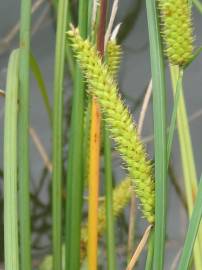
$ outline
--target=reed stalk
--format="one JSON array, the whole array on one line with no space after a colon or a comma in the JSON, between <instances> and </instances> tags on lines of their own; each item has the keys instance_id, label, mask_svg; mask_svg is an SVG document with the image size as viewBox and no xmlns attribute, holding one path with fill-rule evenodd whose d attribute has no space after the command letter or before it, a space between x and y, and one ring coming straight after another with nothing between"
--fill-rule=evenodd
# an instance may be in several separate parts
<instances>
[{"instance_id":1,"label":"reed stalk","mask_svg":"<svg viewBox=\"0 0 202 270\"><path fill-rule=\"evenodd\" d=\"M31 0L22 0L21 3L20 33L20 43L19 66L19 100L18 123L18 167L19 189L19 213L20 235L20 264L22 270L31 270L31 255L30 210L30 169L29 138L29 116L30 104L29 100L30 84L30 36L31 14Z\"/></svg>"},{"instance_id":2,"label":"reed stalk","mask_svg":"<svg viewBox=\"0 0 202 270\"><path fill-rule=\"evenodd\" d=\"M182 162L183 173L184 177L184 181L186 194L186 198L188 207L188 214L190 218L191 216L198 187L197 186L197 178L194 158L192 145L187 115L182 83L180 86L181 88L180 93L178 110L177 115L177 120L178 132ZM201 269L201 250L199 238L197 237L194 249L194 258L196 269ZM170 68L173 87L173 93L175 94L176 87L177 81L177 75L179 72L179 68L176 66L171 66ZM199 235L201 238L201 231Z\"/></svg>"},{"instance_id":3,"label":"reed stalk","mask_svg":"<svg viewBox=\"0 0 202 270\"><path fill-rule=\"evenodd\" d=\"M202 215L202 176L199 183L199 186L195 202L188 229L186 236L185 242L184 244L182 253L178 268L178 270L186 270L190 268L190 264L192 257L192 253L199 229L201 221ZM197 255L200 256L200 254Z\"/></svg>"},{"instance_id":4,"label":"reed stalk","mask_svg":"<svg viewBox=\"0 0 202 270\"><path fill-rule=\"evenodd\" d=\"M183 162L184 177L187 196L187 200L189 215L192 213L194 200L195 200L195 194L197 190L197 186L195 166L192 149L186 112L183 95L183 85L182 87L183 72L194 56L194 43L191 8L191 0L190 2L178 0L175 1L171 0L166 1L160 1L159 3L162 25L162 33L166 47L165 52L167 54L170 64L174 95L177 95L177 99L175 98L174 104L176 104L176 100L179 99L178 114L178 127L180 142L181 154ZM196 269L201 269L201 258L199 241L196 241L195 252L195 265ZM174 121L171 121L171 125L170 134L173 133L174 127ZM171 153L170 140L168 140L168 155ZM177 106L174 105L173 115L177 114ZM172 120L176 118L175 116Z\"/></svg>"},{"instance_id":5,"label":"reed stalk","mask_svg":"<svg viewBox=\"0 0 202 270\"><path fill-rule=\"evenodd\" d=\"M153 0L147 0L146 3L148 24L150 45L151 69L152 73L153 93L153 106L154 128L154 135L155 157L155 211L154 244L154 253L153 266L155 270L162 270L164 267L165 239L166 229L166 222L167 200L167 155L166 116L166 97L165 74L164 67L162 43L160 35L159 19L159 15L157 9L157 1Z\"/></svg>"},{"instance_id":6,"label":"reed stalk","mask_svg":"<svg viewBox=\"0 0 202 270\"><path fill-rule=\"evenodd\" d=\"M18 209L17 198L18 196L17 187L17 132L18 90L19 82L18 76L19 68L19 50L16 50L11 53L9 60L7 78L6 90L5 109L4 132L4 246L5 270L19 270L19 249L18 230L19 232L18 223Z\"/></svg>"},{"instance_id":7,"label":"reed stalk","mask_svg":"<svg viewBox=\"0 0 202 270\"><path fill-rule=\"evenodd\" d=\"M105 126L104 127L104 156L105 176L105 188L106 208L106 235L107 255L107 263L108 269L113 270L117 269L116 268L116 264L115 245L115 233L114 226L113 205L113 191L112 170L111 149L111 144L109 134L109 132Z\"/></svg>"},{"instance_id":8,"label":"reed stalk","mask_svg":"<svg viewBox=\"0 0 202 270\"><path fill-rule=\"evenodd\" d=\"M56 37L55 62L54 77L54 98L53 121L53 151L52 155L53 163L53 173L52 196L52 210L53 226L52 230L53 244L53 270L61 269L62 265L61 249L62 245L62 228L61 224L62 210L62 163L63 145L62 141L63 131L63 85L65 52L66 36L66 21L68 5L69 0L59 0L58 3L57 26Z\"/></svg>"},{"instance_id":9,"label":"reed stalk","mask_svg":"<svg viewBox=\"0 0 202 270\"><path fill-rule=\"evenodd\" d=\"M67 180L67 189L66 212L65 218L66 220L66 230L65 243L66 247L65 252L66 253L65 260L66 268L70 270L80 270L80 260L78 259L80 256L80 229L82 210L83 183L84 179L83 168L84 161L83 148L84 148L83 141L83 127L84 105L84 92L85 84L78 63L75 68L74 85L72 109L71 120L70 135L69 148ZM88 1L84 0L79 0L79 15L78 13L79 20L79 28L82 36L85 38L87 34L88 12Z\"/></svg>"}]
</instances>

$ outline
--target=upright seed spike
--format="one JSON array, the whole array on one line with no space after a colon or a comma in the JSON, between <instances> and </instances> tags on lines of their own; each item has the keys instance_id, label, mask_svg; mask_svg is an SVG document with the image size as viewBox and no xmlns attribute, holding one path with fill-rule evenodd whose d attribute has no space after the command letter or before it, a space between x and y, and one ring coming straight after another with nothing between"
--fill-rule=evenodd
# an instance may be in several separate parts
<instances>
[{"instance_id":1,"label":"upright seed spike","mask_svg":"<svg viewBox=\"0 0 202 270\"><path fill-rule=\"evenodd\" d=\"M186 65L192 57L194 48L193 43L194 39L193 32L191 10L188 4L188 0L159 0L160 17L161 21L162 29L162 36L164 40L166 47L165 51L171 64L182 66Z\"/></svg>"}]
</instances>

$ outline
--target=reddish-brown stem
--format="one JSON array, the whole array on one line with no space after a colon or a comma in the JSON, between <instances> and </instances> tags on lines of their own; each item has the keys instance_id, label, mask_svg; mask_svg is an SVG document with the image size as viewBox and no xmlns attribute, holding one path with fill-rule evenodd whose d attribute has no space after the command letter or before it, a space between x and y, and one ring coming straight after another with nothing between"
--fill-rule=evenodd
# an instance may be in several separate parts
<instances>
[{"instance_id":1,"label":"reddish-brown stem","mask_svg":"<svg viewBox=\"0 0 202 270\"><path fill-rule=\"evenodd\" d=\"M106 23L107 7L107 0L101 0L100 9L100 18L98 31L97 38L97 49L100 53L103 58L104 55L104 41L105 33Z\"/></svg>"}]
</instances>

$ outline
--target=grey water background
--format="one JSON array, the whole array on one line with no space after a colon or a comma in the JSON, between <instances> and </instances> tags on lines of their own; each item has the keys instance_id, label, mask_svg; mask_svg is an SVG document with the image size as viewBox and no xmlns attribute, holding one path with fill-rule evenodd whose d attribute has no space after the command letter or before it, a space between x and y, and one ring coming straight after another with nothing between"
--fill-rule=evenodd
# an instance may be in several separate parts
<instances>
[{"instance_id":1,"label":"grey water background","mask_svg":"<svg viewBox=\"0 0 202 270\"><path fill-rule=\"evenodd\" d=\"M147 86L151 76L150 69L150 62L148 36L145 5L143 0L134 26L127 37L122 44L123 54L119 78L119 84L127 103L132 111L133 100L137 100L144 92ZM32 51L36 58L42 71L51 102L53 98L54 49L55 43L55 27L53 18L53 14L47 0L43 3L33 16L32 28L33 32L32 37ZM187 219L186 214L172 184L169 181L168 196L168 219L165 269L172 269L172 264L182 246L187 224ZM0 0L0 16L1 20L0 27L0 89L5 89L6 76L9 53L18 46L18 34L5 48L2 42L3 39L14 25L18 22L20 11L20 0ZM30 117L31 125L37 132L44 145L50 157L51 151L51 137L50 128L47 115L35 79L31 75L30 110ZM188 114L190 116L202 110L202 55L200 55L185 73L184 88ZM191 133L198 176L200 176L202 169L202 145L201 141L202 127L202 116L200 116L190 122ZM34 191L38 185L44 165L34 145L32 140L30 140L31 154L31 190ZM177 178L182 184L182 173L178 142L176 133L173 149L172 163ZM39 245L47 247L41 250L33 249L34 257L40 258L50 250L50 245L49 234L44 231L41 238L37 240L37 233L34 234L33 238ZM202 17L194 7L193 12L193 21L196 39L196 47L202 45ZM120 2L116 23L121 22L134 5L135 1L126 0ZM2 97L0 97L0 168L3 168L3 122L4 102ZM142 137L146 137L153 134L152 108L150 104L145 121ZM118 182L125 174L119 159L114 162L114 171ZM47 182L43 187L39 195L42 202L46 204L49 196L48 183L50 183L50 175ZM64 88L66 99L71 93L71 83L67 75L65 81ZM137 233L140 238L146 226L143 219L139 219L137 226ZM168 84L168 111L170 112L172 108L172 95L169 83ZM116 237L117 242L119 242L120 229L123 227L119 219ZM153 159L153 142L151 141L147 146L148 151ZM144 264L145 256L142 255L137 269L144 269ZM122 247L117 248L117 256L123 259ZM1 178L0 183L0 198L2 202L3 183ZM139 113L139 109L134 112L134 119L138 119ZM125 269L120 259L118 269ZM123 246L127 245L127 238L125 234L124 241ZM2 233L0 233L0 247L2 247ZM125 213L126 221L128 216L128 209ZM1 216L0 225L2 231L2 218ZM0 215L2 216L2 204L1 204ZM50 215L48 218L50 224Z\"/></svg>"}]
</instances>

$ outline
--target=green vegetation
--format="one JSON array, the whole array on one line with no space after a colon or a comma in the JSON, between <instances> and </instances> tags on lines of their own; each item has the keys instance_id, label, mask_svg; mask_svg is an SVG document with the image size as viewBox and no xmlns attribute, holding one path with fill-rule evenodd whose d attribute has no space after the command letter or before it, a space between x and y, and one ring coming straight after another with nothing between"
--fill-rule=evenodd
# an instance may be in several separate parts
<instances>
[{"instance_id":1,"label":"green vegetation","mask_svg":"<svg viewBox=\"0 0 202 270\"><path fill-rule=\"evenodd\" d=\"M202 178L198 184L198 179L184 91L186 76L189 68L200 55L202 47L195 49L195 45L192 6L197 9L199 17L202 13L202 4L200 0L146 0L145 5L139 0L132 4L121 25L114 25L116 14L119 10L120 1L114 0L112 8L109 0L81 0L77 1L65 0L50 0L52 11L51 15L55 25L55 36L53 76L53 90L48 88L37 58L31 51L31 27L32 15L44 2L38 0L31 6L32 0L21 0L20 22L13 31L19 30L19 48L11 51L8 62L6 88L0 91L0 99L5 100L4 117L3 166L0 170L0 179L3 179L4 241L3 249L5 270L56 270L103 269L115 270L121 268L131 270L137 268L143 249L145 255L144 270L164 270L167 251L167 240L166 229L169 221L167 215L169 202L168 191L168 182L173 183L176 192L186 209L188 220L187 230L181 251L174 260L176 270L202 269ZM133 106L127 107L128 99L119 85L118 78L122 52L125 48L122 43L136 25L139 12L144 7L146 11L151 69L151 82L146 92L133 104L136 110L142 105L140 120L133 120ZM30 108L35 105L30 101L30 75L31 71L38 88L51 133L51 147L49 156L30 120ZM148 154L140 133L152 92L152 99L154 136L154 165ZM31 164L30 135L43 161L44 167L38 187L31 185L31 172L35 166ZM175 179L171 161L176 128L177 128L183 179L182 184ZM128 175L117 181L114 161L121 156ZM40 247L37 235L50 237L49 253ZM141 224L143 218L145 223L144 234L139 236L136 231L136 223ZM169 91L173 92L170 120L168 116L168 102L167 97ZM124 212L131 199L131 209L135 209L132 219ZM44 188L48 195L46 204L39 198ZM40 251L40 261L35 261L34 248ZM127 239L129 244L134 243L134 250L130 247L127 254ZM139 208L134 204L133 195L138 199ZM170 77L165 76L167 68L170 72ZM12 32L5 41L12 40ZM49 95L52 90L53 106ZM66 79L71 82L71 87L67 86ZM132 232L128 233L128 227L132 228Z\"/></svg>"}]
</instances>

